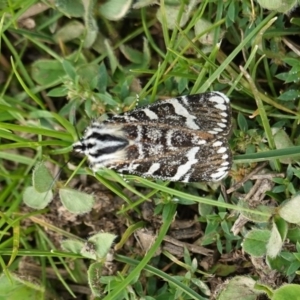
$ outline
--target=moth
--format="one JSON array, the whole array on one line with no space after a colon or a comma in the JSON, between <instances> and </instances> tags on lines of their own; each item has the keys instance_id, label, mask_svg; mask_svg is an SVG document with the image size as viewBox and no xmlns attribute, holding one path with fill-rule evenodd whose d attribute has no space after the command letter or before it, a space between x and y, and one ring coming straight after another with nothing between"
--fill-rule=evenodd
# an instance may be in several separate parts
<instances>
[{"instance_id":1,"label":"moth","mask_svg":"<svg viewBox=\"0 0 300 300\"><path fill-rule=\"evenodd\" d=\"M231 110L229 98L221 92L210 92L206 93L184 96L168 99L118 115L114 116L103 122L93 121L90 126L86 129L82 138L73 144L73 150L87 156L91 169L95 172L102 168L112 169L122 174L132 174L140 176L171 181L188 182L209 181L218 181L227 176L232 164L232 157L228 142L228 137L231 132Z\"/></svg>"}]
</instances>

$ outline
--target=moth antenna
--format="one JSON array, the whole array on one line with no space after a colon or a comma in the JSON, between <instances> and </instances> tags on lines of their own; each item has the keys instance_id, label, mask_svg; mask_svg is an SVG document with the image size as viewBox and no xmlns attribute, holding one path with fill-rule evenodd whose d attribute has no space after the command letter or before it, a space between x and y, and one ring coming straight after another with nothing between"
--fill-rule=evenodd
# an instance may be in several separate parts
<instances>
[{"instance_id":1,"label":"moth antenna","mask_svg":"<svg viewBox=\"0 0 300 300\"><path fill-rule=\"evenodd\" d=\"M50 185L46 195L45 194L45 198L46 198L49 192L53 187L55 183L55 181L56 183L58 179L61 174L62 170L67 166L67 164L72 160L70 159L62 165L57 173L54 177Z\"/></svg>"},{"instance_id":2,"label":"moth antenna","mask_svg":"<svg viewBox=\"0 0 300 300\"><path fill-rule=\"evenodd\" d=\"M70 117L73 116L70 121L72 123L73 121L73 126L74 126L77 138L77 140L80 140L80 136L76 125L76 115L75 110L76 112L76 106L73 106L72 111L71 109L72 113L71 112ZM49 190L51 190L54 184L58 179L62 171L67 165L71 160L70 158L69 160L64 163L57 174L54 177L50 187Z\"/></svg>"},{"instance_id":3,"label":"moth antenna","mask_svg":"<svg viewBox=\"0 0 300 300\"><path fill-rule=\"evenodd\" d=\"M73 124L73 126L74 126L77 138L78 141L80 138L80 137L76 124L77 123L76 116L76 106L74 105L71 110L70 117L69 119L71 124ZM67 164L69 162L68 160Z\"/></svg>"},{"instance_id":4,"label":"moth antenna","mask_svg":"<svg viewBox=\"0 0 300 300\"><path fill-rule=\"evenodd\" d=\"M76 113L74 116L74 122L73 126L75 127L75 131L77 136L77 140L80 140L80 137L79 132L77 126Z\"/></svg>"},{"instance_id":5,"label":"moth antenna","mask_svg":"<svg viewBox=\"0 0 300 300\"><path fill-rule=\"evenodd\" d=\"M74 125L76 134L77 136L77 140L80 140L80 137L77 126ZM75 119L75 121L76 121L76 120ZM68 160L68 162L69 162L69 161Z\"/></svg>"},{"instance_id":6,"label":"moth antenna","mask_svg":"<svg viewBox=\"0 0 300 300\"><path fill-rule=\"evenodd\" d=\"M57 173L54 177L50 185L44 198L48 197L49 191L51 191L55 183L58 179L62 172L62 171L67 165L71 160L72 159L69 159L62 165ZM80 136L77 127L75 126L76 122L76 106L74 105L71 110L69 121L70 121L72 125L72 122L74 127L75 127L76 137L77 135L77 140L80 140Z\"/></svg>"},{"instance_id":7,"label":"moth antenna","mask_svg":"<svg viewBox=\"0 0 300 300\"><path fill-rule=\"evenodd\" d=\"M70 121L72 125L73 122L73 126L74 126L77 138L77 140L80 140L80 136L76 125L77 122L76 117L76 105L74 105L71 110L70 117ZM59 171L54 177L53 181L49 189L49 190L52 189L53 186L55 182L56 182L60 175L62 171L67 165L71 160L70 158L68 161L63 164Z\"/></svg>"}]
</instances>

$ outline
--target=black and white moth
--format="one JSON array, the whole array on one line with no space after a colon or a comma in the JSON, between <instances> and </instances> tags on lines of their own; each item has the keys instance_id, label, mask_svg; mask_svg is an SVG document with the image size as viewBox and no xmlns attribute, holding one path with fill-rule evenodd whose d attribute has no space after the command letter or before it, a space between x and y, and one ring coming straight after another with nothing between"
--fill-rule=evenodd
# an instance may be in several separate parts
<instances>
[{"instance_id":1,"label":"black and white moth","mask_svg":"<svg viewBox=\"0 0 300 300\"><path fill-rule=\"evenodd\" d=\"M132 174L140 176L172 181L190 182L205 181L219 181L227 175L232 163L232 158L228 143L228 136L231 131L231 109L228 97L220 92L209 92L207 93L183 96L162 101L115 116L103 122L94 121L86 130L82 138L77 142L73 144L74 151L85 154L89 160L91 169L96 172L101 168L109 168L123 174Z\"/></svg>"}]
</instances>

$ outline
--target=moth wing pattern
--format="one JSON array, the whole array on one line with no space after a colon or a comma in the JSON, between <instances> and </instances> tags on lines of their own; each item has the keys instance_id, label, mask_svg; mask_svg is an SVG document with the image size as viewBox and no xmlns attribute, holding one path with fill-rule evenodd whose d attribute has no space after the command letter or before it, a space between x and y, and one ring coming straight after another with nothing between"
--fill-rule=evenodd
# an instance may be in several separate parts
<instances>
[{"instance_id":1,"label":"moth wing pattern","mask_svg":"<svg viewBox=\"0 0 300 300\"><path fill-rule=\"evenodd\" d=\"M227 138L231 131L231 110L228 97L219 92L206 93L179 97L157 102L111 118L101 123L95 121L87 129L82 139L73 145L74 150L86 154L92 169L96 171L104 167L112 169L124 174L132 174L141 176L173 181L191 182L198 181L218 181L226 176L231 167L232 159Z\"/></svg>"},{"instance_id":2,"label":"moth wing pattern","mask_svg":"<svg viewBox=\"0 0 300 300\"><path fill-rule=\"evenodd\" d=\"M184 128L195 130L226 136L230 135L231 129L231 109L228 97L222 93L218 92L207 92L209 93L198 94L178 97L160 101L131 111L123 114L113 116L108 122L115 123L140 123L142 122L148 125L152 124L156 126L159 124L164 124L168 126Z\"/></svg>"},{"instance_id":3,"label":"moth wing pattern","mask_svg":"<svg viewBox=\"0 0 300 300\"><path fill-rule=\"evenodd\" d=\"M186 182L209 181L218 181L225 177L231 166L231 156L226 138L222 137L218 139L212 139L201 145L196 145L189 147L181 147L175 151L163 148L165 147L158 144L154 150L149 150L154 145L145 144L141 150L134 146L129 150L133 154L134 152L137 158L131 161L125 161L110 165L108 167L124 174L132 174L144 177L150 177L164 180ZM143 152L143 158L139 158L142 150ZM150 151L154 152L149 154Z\"/></svg>"}]
</instances>

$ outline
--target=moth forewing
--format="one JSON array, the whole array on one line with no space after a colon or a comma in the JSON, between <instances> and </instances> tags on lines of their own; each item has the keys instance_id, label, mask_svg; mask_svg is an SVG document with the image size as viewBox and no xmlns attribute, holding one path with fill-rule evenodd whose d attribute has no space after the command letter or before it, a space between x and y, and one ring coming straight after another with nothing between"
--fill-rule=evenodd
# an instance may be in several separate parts
<instances>
[{"instance_id":1,"label":"moth forewing","mask_svg":"<svg viewBox=\"0 0 300 300\"><path fill-rule=\"evenodd\" d=\"M226 176L231 167L231 154L228 143L227 138L231 130L231 110L228 97L218 91L209 93L199 94L174 98L159 102L119 115L114 116L105 122L93 122L86 130L83 137L73 145L74 150L87 156L93 170L97 171L101 168L106 167L125 174L133 174L166 180L187 182L198 181L218 181Z\"/></svg>"},{"instance_id":2,"label":"moth forewing","mask_svg":"<svg viewBox=\"0 0 300 300\"><path fill-rule=\"evenodd\" d=\"M156 103L143 107L134 110L120 115L113 116L108 122L126 123L131 124L143 122L149 124L149 123L158 124L163 124L170 126L181 128L185 128L193 130L200 130L204 132L210 131L214 134L218 134L225 135L229 134L231 126L231 108L229 104L229 100L227 96L219 92L212 92L208 93L177 97L157 102ZM217 127L217 131L212 130Z\"/></svg>"},{"instance_id":3,"label":"moth forewing","mask_svg":"<svg viewBox=\"0 0 300 300\"><path fill-rule=\"evenodd\" d=\"M140 176L156 178L164 180L188 182L203 181L217 181L225 177L230 169L231 165L231 157L226 138L221 137L218 139L212 138L204 143L199 143L195 145L190 145L171 148L167 146L163 146L158 144L154 146L145 142L142 148L134 147L133 152L140 156L136 160L130 157L126 160L118 162L118 165L112 164L108 167L124 174L134 174Z\"/></svg>"}]
</instances>

